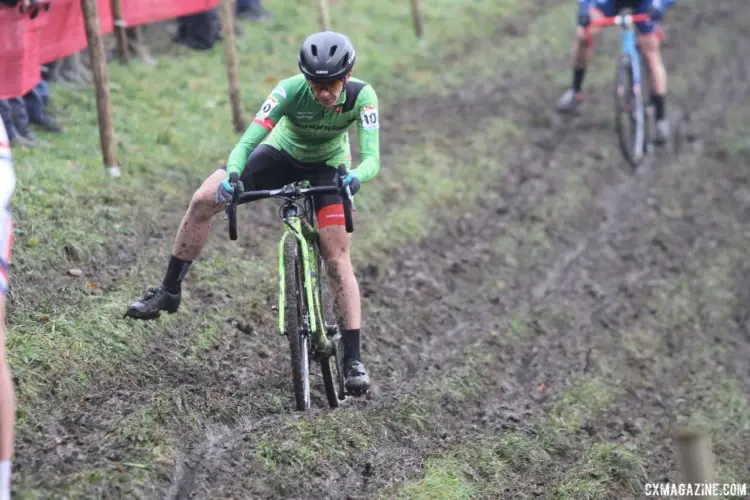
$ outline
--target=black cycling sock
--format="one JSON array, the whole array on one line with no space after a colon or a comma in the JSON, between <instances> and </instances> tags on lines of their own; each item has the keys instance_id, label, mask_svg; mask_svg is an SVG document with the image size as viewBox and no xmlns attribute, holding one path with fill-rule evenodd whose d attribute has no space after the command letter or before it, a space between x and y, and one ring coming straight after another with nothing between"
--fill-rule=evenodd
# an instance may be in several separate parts
<instances>
[{"instance_id":1,"label":"black cycling sock","mask_svg":"<svg viewBox=\"0 0 750 500\"><path fill-rule=\"evenodd\" d=\"M352 329L350 330L343 330L342 338L344 350L344 358L345 362L353 360L360 361L360 329Z\"/></svg>"},{"instance_id":2,"label":"black cycling sock","mask_svg":"<svg viewBox=\"0 0 750 500\"><path fill-rule=\"evenodd\" d=\"M573 90L577 93L581 92L582 84L584 79L586 68L575 68L573 72L573 82L572 86Z\"/></svg>"},{"instance_id":3,"label":"black cycling sock","mask_svg":"<svg viewBox=\"0 0 750 500\"><path fill-rule=\"evenodd\" d=\"M169 262L167 271L163 281L164 288L169 292L175 294L181 292L181 283L185 276L192 262L183 260L171 255Z\"/></svg>"},{"instance_id":4,"label":"black cycling sock","mask_svg":"<svg viewBox=\"0 0 750 500\"><path fill-rule=\"evenodd\" d=\"M655 94L651 96L651 103L653 104L655 111L655 116L656 120L664 120L666 112L665 107L665 95L657 95Z\"/></svg>"}]
</instances>

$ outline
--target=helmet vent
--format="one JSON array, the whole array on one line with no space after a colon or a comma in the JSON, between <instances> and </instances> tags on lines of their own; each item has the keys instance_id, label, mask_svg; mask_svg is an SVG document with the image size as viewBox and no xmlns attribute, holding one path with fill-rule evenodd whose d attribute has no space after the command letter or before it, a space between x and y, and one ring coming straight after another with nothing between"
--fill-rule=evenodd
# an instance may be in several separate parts
<instances>
[{"instance_id":1,"label":"helmet vent","mask_svg":"<svg viewBox=\"0 0 750 500\"><path fill-rule=\"evenodd\" d=\"M335 53L337 49L337 45L333 45L330 49L330 52L329 57L332 57Z\"/></svg>"},{"instance_id":2,"label":"helmet vent","mask_svg":"<svg viewBox=\"0 0 750 500\"><path fill-rule=\"evenodd\" d=\"M317 45L313 44L311 46L311 51L313 55L313 56L317 57L318 55Z\"/></svg>"}]
</instances>

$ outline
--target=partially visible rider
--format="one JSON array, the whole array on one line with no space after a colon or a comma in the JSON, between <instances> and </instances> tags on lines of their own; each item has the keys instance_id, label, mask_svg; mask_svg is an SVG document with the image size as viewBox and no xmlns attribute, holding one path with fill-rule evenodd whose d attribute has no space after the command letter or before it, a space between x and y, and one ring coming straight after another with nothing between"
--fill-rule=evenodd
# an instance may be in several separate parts
<instances>
[{"instance_id":1,"label":"partially visible rider","mask_svg":"<svg viewBox=\"0 0 750 500\"><path fill-rule=\"evenodd\" d=\"M573 75L572 86L560 97L557 107L560 112L570 112L576 109L583 101L582 85L587 67L593 52L593 37L599 33L600 28L589 26L592 19L616 16L623 8L631 8L635 14L650 14L650 21L636 23L640 50L647 62L651 81L651 102L654 106L656 122L656 133L655 142L662 145L670 136L670 125L666 118L667 73L661 56L660 45L663 35L660 24L667 10L676 0L578 0L578 24L573 52Z\"/></svg>"},{"instance_id":2,"label":"partially visible rider","mask_svg":"<svg viewBox=\"0 0 750 500\"><path fill-rule=\"evenodd\" d=\"M380 170L378 98L369 84L351 77L356 53L349 39L343 34L327 31L311 35L303 42L298 55L299 74L279 82L261 106L254 120L229 156L226 168L217 170L207 178L193 196L176 236L163 282L129 306L125 316L145 320L157 318L161 311L176 312L181 300L181 283L191 264L199 255L208 238L211 219L223 210L235 189L265 190L279 188L294 181L308 180L314 185L332 185L336 177L338 164L352 165L347 128L357 122L360 164L343 179L353 195L359 190L361 184L373 178ZM341 195L315 195L314 201L322 255L330 282L335 292L342 331L347 390L356 394L370 387L370 379L361 361L360 348L361 311L360 294L350 258L350 236L345 230Z\"/></svg>"},{"instance_id":3,"label":"partially visible rider","mask_svg":"<svg viewBox=\"0 0 750 500\"><path fill-rule=\"evenodd\" d=\"M13 448L15 420L15 395L7 356L5 339L6 335L5 324L6 296L8 289L8 279L13 239L10 200L15 188L16 181L13 169L8 137L2 120L0 120L0 500L10 500L11 455Z\"/></svg>"}]
</instances>

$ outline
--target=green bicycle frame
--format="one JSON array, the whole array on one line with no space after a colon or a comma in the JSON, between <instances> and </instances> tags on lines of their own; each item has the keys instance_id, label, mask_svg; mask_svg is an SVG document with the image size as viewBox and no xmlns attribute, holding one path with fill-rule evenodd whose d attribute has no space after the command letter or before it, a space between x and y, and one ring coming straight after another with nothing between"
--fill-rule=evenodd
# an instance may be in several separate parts
<instances>
[{"instance_id":1,"label":"green bicycle frame","mask_svg":"<svg viewBox=\"0 0 750 500\"><path fill-rule=\"evenodd\" d=\"M326 349L330 346L326 333L325 323L323 319L320 294L315 292L319 286L319 276L313 265L317 263L317 250L314 243L318 237L318 233L303 216L291 215L285 219L286 228L279 243L279 302L278 306L279 334L284 335L285 326L284 315L286 298L285 289L285 261L284 248L286 239L290 237L296 237L301 250L303 274L304 278L303 283L304 291L308 304L312 304L312 311L308 310L310 331L313 335L315 344Z\"/></svg>"}]
</instances>

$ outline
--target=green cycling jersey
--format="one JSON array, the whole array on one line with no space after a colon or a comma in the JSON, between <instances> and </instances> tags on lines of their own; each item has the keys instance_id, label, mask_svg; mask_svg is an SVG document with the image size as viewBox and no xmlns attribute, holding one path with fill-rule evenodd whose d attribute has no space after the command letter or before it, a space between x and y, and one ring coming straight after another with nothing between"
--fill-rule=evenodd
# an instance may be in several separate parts
<instances>
[{"instance_id":1,"label":"green cycling jersey","mask_svg":"<svg viewBox=\"0 0 750 500\"><path fill-rule=\"evenodd\" d=\"M348 80L340 96L332 108L326 109L317 102L304 76L300 74L279 82L262 105L255 118L231 153L227 163L227 172L241 174L252 151L262 142L286 152L301 162L323 162L335 168L342 163L351 167L351 158L348 131L349 126L356 121L358 125L358 142L361 159L356 175L362 183L372 179L380 170L378 100L375 92L369 84L354 78Z\"/></svg>"}]
</instances>

